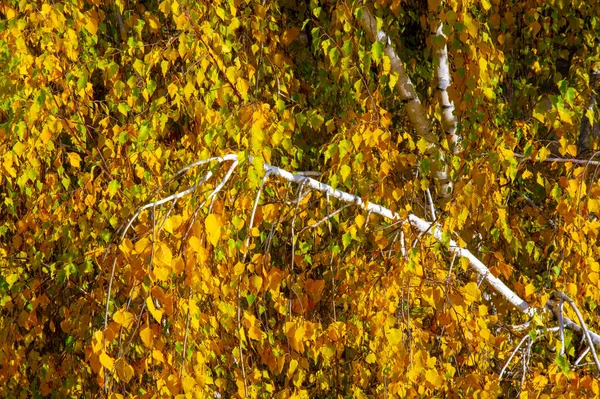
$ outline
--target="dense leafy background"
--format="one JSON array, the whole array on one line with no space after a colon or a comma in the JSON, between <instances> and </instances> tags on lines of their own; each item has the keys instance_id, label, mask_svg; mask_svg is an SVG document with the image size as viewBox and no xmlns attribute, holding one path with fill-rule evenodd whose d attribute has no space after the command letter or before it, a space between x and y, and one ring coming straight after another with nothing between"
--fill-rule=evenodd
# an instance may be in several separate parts
<instances>
[{"instance_id":1,"label":"dense leafy background","mask_svg":"<svg viewBox=\"0 0 600 399\"><path fill-rule=\"evenodd\" d=\"M551 323L540 318L525 377L520 353L501 381L498 374L521 338L506 327L526 321L499 298L484 299L477 276L439 244L404 227L409 256L401 257L400 226L349 207L317 226L309 227L343 205L274 178L265 183L253 227L249 228L250 214L263 178L263 161L291 171L318 171L320 180L402 213L410 211L429 218L423 189L432 187L440 158L449 161L456 190L439 215L439 223L530 303L542 307L552 290L564 290L578 303L591 327L598 331L600 194L595 167L568 163L541 162L549 156L576 157L579 125L590 95L590 70L599 62L600 6L594 1L416 1L378 1L368 4L402 58L441 140L436 152L421 156L427 144L414 134L393 86L397 78L379 44L371 43L355 19L365 4L358 1L114 1L29 2L8 0L0 9L0 397L93 397L105 391L118 397L163 395L281 397L417 396L536 395L596 396L600 389L589 366L571 367L581 348L575 335L567 331L567 352L559 357L557 336L540 328ZM456 105L463 151L453 156L439 127L432 48L444 44L430 34L443 21L452 69L451 96ZM172 181L175 171L197 160L235 152L243 162L217 196L208 197L231 164L208 164ZM143 205L196 184L209 169L216 175L192 195L142 212L122 242L118 239L130 217ZM115 268L105 329L105 304L114 261Z\"/></svg>"}]
</instances>

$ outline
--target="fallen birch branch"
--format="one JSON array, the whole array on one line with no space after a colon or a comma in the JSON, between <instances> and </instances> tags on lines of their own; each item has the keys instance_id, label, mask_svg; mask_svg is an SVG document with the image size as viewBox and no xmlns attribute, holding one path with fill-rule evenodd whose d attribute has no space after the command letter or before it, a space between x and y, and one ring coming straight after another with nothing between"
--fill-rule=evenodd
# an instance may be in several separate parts
<instances>
[{"instance_id":1,"label":"fallen birch branch","mask_svg":"<svg viewBox=\"0 0 600 399\"><path fill-rule=\"evenodd\" d=\"M434 223L430 223L410 213L404 220L399 214L383 206L373 203L364 201L358 196L339 190L305 175L295 174L274 166L264 163L263 168L269 178L276 176L287 181L301 185L306 190L312 190L325 193L329 197L333 197L348 204L357 206L370 213L378 214L393 223L408 223L422 234L428 234L434 237L439 243L444 243L442 229ZM461 248L453 239L447 243L449 250L456 255L467 259L472 268L478 273L481 279L486 281L494 290L520 311L530 317L542 311L542 309L532 307L495 276L491 272L475 255L465 248ZM195 166L203 165L211 161L220 163L232 162L224 177L208 197L214 197L222 188L232 175L239 162L238 156L234 154L229 154L222 157L216 157L194 163L183 168L185 172ZM161 204L178 199L189 194L207 180L210 175L207 173L200 183L180 192L140 207L128 223L121 236L121 241L125 238L126 232L142 211ZM582 334L586 337L588 342L600 346L600 336L563 316L562 322L565 327ZM113 262L106 305L105 324L108 319L108 305L114 272L115 263ZM557 308L555 301L549 300L545 306L556 314ZM180 170L176 175L183 175ZM248 161L253 161L251 156Z\"/></svg>"}]
</instances>

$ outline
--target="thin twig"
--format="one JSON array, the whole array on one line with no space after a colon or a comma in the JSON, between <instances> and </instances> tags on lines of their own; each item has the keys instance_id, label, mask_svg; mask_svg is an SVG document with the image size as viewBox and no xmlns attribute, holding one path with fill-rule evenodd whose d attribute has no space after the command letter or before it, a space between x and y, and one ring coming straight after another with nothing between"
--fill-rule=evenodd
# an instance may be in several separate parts
<instances>
[{"instance_id":1,"label":"thin twig","mask_svg":"<svg viewBox=\"0 0 600 399\"><path fill-rule=\"evenodd\" d=\"M600 362L598 358L592 338L587 328L584 320L578 308L572 299L564 293L560 291L557 291L553 294L561 299L564 299L571 307L575 312L577 316L586 339L590 348L590 350L599 374L600 372Z\"/></svg>"},{"instance_id":2,"label":"thin twig","mask_svg":"<svg viewBox=\"0 0 600 399\"><path fill-rule=\"evenodd\" d=\"M527 339L531 339L527 333L521 340L514 350L513 351L509 358L503 367L499 376L499 380L502 380L504 373L519 349Z\"/></svg>"},{"instance_id":3,"label":"thin twig","mask_svg":"<svg viewBox=\"0 0 600 399\"><path fill-rule=\"evenodd\" d=\"M565 352L565 344L564 340L565 336L564 331L563 308L563 305L564 301L562 297L559 302L559 306L558 310L559 316L559 338L561 343L560 356L564 356Z\"/></svg>"},{"instance_id":4,"label":"thin twig","mask_svg":"<svg viewBox=\"0 0 600 399\"><path fill-rule=\"evenodd\" d=\"M193 21L187 9L182 7L182 9L194 31L198 40L202 43L207 50L208 54L212 58L223 78L230 86L241 103L243 103L244 99L235 86L230 80L227 75L222 69L212 50L204 40L202 35Z\"/></svg>"},{"instance_id":5,"label":"thin twig","mask_svg":"<svg viewBox=\"0 0 600 399\"><path fill-rule=\"evenodd\" d=\"M346 204L332 213L328 215L311 225L307 226L306 226L298 232L298 235L309 229L315 228L324 222L327 221L337 214L341 212L343 210L353 205L354 204Z\"/></svg>"},{"instance_id":6,"label":"thin twig","mask_svg":"<svg viewBox=\"0 0 600 399\"><path fill-rule=\"evenodd\" d=\"M136 212L130 219L120 235L119 243L123 242L128 230L140 214L146 209L160 205L183 197L191 193L195 190L212 176L212 172L209 171L199 183L193 185L187 189L154 202L148 203L139 208ZM237 155L233 154L229 154L221 158L217 157L209 159L221 162L228 161L233 161L226 175L209 196L211 199L223 187L233 172L238 163ZM107 291L104 320L104 330L108 328L109 307L117 260L118 257L116 253L112 263L110 276ZM191 167L207 163L210 160L203 160L187 166L181 170L186 170ZM104 333L104 348L106 348L106 336ZM175 174L180 174L180 171Z\"/></svg>"},{"instance_id":7,"label":"thin twig","mask_svg":"<svg viewBox=\"0 0 600 399\"><path fill-rule=\"evenodd\" d=\"M558 158L554 157L550 158L546 158L542 160L538 159L532 159L531 157L527 157L521 154L513 153L514 157L535 162L550 162L567 163L571 163L585 165L591 165L600 166L600 161L596 161L580 159L570 158Z\"/></svg>"},{"instance_id":8,"label":"thin twig","mask_svg":"<svg viewBox=\"0 0 600 399\"><path fill-rule=\"evenodd\" d=\"M192 291L191 287L189 290L188 299L188 309L186 319L186 323L182 353L182 363L180 373L180 378L182 377L185 366L186 355L187 347L187 343L189 331L189 327L191 316L191 309L190 302Z\"/></svg>"},{"instance_id":9,"label":"thin twig","mask_svg":"<svg viewBox=\"0 0 600 399\"><path fill-rule=\"evenodd\" d=\"M255 215L262 191L270 173L266 172L262 180L261 185L256 195L250 219L244 244L245 250L242 259L242 263L244 263L248 253L248 248L251 236L252 236L252 231ZM241 321L241 284L242 274L238 277L237 288L237 322L238 332L242 330ZM240 338L239 343L240 360L245 390L246 395L248 391L247 380L244 361L242 340Z\"/></svg>"},{"instance_id":10,"label":"thin twig","mask_svg":"<svg viewBox=\"0 0 600 399\"><path fill-rule=\"evenodd\" d=\"M427 198L428 203L429 201L430 206L430 210L432 218L433 221L437 220L435 208L431 194L430 190L427 188L425 191Z\"/></svg>"}]
</instances>

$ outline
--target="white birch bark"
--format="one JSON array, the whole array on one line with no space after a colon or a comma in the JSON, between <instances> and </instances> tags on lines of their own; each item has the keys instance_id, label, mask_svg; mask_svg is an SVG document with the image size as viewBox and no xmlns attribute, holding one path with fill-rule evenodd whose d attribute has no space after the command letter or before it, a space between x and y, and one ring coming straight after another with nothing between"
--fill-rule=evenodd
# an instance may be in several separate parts
<instances>
[{"instance_id":1,"label":"white birch bark","mask_svg":"<svg viewBox=\"0 0 600 399\"><path fill-rule=\"evenodd\" d=\"M402 61L396 53L388 36L383 30L377 30L377 26L376 19L367 8L363 8L359 22L367 34L370 40L382 42L385 46L384 51L385 55L389 57L391 64L391 70L398 75L398 80L395 87L401 99L404 103L411 123L419 136L423 138L432 144L437 144L438 140L432 133L430 123L426 116L426 113L415 89L407 74Z\"/></svg>"},{"instance_id":2,"label":"white birch bark","mask_svg":"<svg viewBox=\"0 0 600 399\"><path fill-rule=\"evenodd\" d=\"M430 122L427 117L425 110L411 81L407 74L402 61L394 49L391 41L387 34L382 30L378 30L376 20L372 13L366 8L362 8L362 14L359 19L359 23L372 41L377 41L381 42L385 45L384 52L387 57L389 57L391 65L391 70L398 75L398 80L395 87L401 99L404 103L410 120L417 134L431 144L425 154L430 154L435 149L440 149L439 140L433 133ZM442 154L440 152L440 159L442 170L436 172L437 183L439 187L439 193L442 198L446 199L451 196L453 183L449 180L447 171L448 167Z\"/></svg>"},{"instance_id":3,"label":"white birch bark","mask_svg":"<svg viewBox=\"0 0 600 399\"><path fill-rule=\"evenodd\" d=\"M435 71L439 93L440 105L442 109L442 127L445 133L450 136L450 149L456 155L460 150L460 137L456 134L458 123L455 114L455 109L454 102L450 99L447 88L451 86L451 80L447 45L446 44L441 47L433 45L433 55L436 61L437 66ZM445 43L446 37L443 32L443 23L440 23L434 35L443 38Z\"/></svg>"}]
</instances>

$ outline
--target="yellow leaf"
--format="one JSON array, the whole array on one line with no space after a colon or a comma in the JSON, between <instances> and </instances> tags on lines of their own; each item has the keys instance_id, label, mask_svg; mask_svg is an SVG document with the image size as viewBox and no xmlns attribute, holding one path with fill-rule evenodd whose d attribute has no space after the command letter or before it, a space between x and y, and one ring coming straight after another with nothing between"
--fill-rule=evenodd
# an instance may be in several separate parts
<instances>
[{"instance_id":1,"label":"yellow leaf","mask_svg":"<svg viewBox=\"0 0 600 399\"><path fill-rule=\"evenodd\" d=\"M240 262L238 262L234 267L234 273L235 277L236 277L242 274L245 270L245 265Z\"/></svg>"},{"instance_id":2,"label":"yellow leaf","mask_svg":"<svg viewBox=\"0 0 600 399\"><path fill-rule=\"evenodd\" d=\"M76 153L68 153L69 162L73 167L78 168L80 167L81 159L80 155Z\"/></svg>"},{"instance_id":3,"label":"yellow leaf","mask_svg":"<svg viewBox=\"0 0 600 399\"><path fill-rule=\"evenodd\" d=\"M251 277L251 285L258 291L260 291L262 287L263 280L262 277L256 275Z\"/></svg>"},{"instance_id":4,"label":"yellow leaf","mask_svg":"<svg viewBox=\"0 0 600 399\"><path fill-rule=\"evenodd\" d=\"M21 156L25 150L26 149L25 145L22 144L24 143L18 142L13 146L13 151L15 152L17 156Z\"/></svg>"},{"instance_id":5,"label":"yellow leaf","mask_svg":"<svg viewBox=\"0 0 600 399\"><path fill-rule=\"evenodd\" d=\"M100 353L101 351L104 347L104 336L102 332L103 331L96 331L93 336L92 343L92 349L94 354Z\"/></svg>"},{"instance_id":6,"label":"yellow leaf","mask_svg":"<svg viewBox=\"0 0 600 399\"><path fill-rule=\"evenodd\" d=\"M342 167L340 169L340 174L342 178L343 181L345 181L350 174L351 172L351 168L347 165L342 165Z\"/></svg>"},{"instance_id":7,"label":"yellow leaf","mask_svg":"<svg viewBox=\"0 0 600 399\"><path fill-rule=\"evenodd\" d=\"M173 83L171 83L168 87L167 89L170 96L173 97L178 91L178 87Z\"/></svg>"},{"instance_id":8,"label":"yellow leaf","mask_svg":"<svg viewBox=\"0 0 600 399\"><path fill-rule=\"evenodd\" d=\"M360 214L355 217L355 222L358 227L361 228L364 224L366 220L366 219L362 214L361 216Z\"/></svg>"},{"instance_id":9,"label":"yellow leaf","mask_svg":"<svg viewBox=\"0 0 600 399\"><path fill-rule=\"evenodd\" d=\"M243 220L236 216L234 216L234 217L231 221L234 226L237 230L241 230L245 223L244 220ZM272 219L268 218L268 211L267 210L269 205L265 205L263 208L263 217L266 221L270 221L274 219Z\"/></svg>"},{"instance_id":10,"label":"yellow leaf","mask_svg":"<svg viewBox=\"0 0 600 399\"><path fill-rule=\"evenodd\" d=\"M190 394L194 392L196 387L196 383L195 379L190 376L186 374L183 378L182 381L182 386L185 393L189 393Z\"/></svg>"},{"instance_id":11,"label":"yellow leaf","mask_svg":"<svg viewBox=\"0 0 600 399\"><path fill-rule=\"evenodd\" d=\"M159 362L164 362L164 358L163 353L158 350L153 350L152 353L152 357Z\"/></svg>"},{"instance_id":12,"label":"yellow leaf","mask_svg":"<svg viewBox=\"0 0 600 399\"><path fill-rule=\"evenodd\" d=\"M238 377L236 379L236 385L238 389L237 394L238 392L238 396L242 398L246 398L247 397L245 387L245 383L241 376L241 373L238 373Z\"/></svg>"},{"instance_id":13,"label":"yellow leaf","mask_svg":"<svg viewBox=\"0 0 600 399\"><path fill-rule=\"evenodd\" d=\"M377 358L375 354L374 353L370 353L366 358L367 363L372 364L376 362Z\"/></svg>"},{"instance_id":14,"label":"yellow leaf","mask_svg":"<svg viewBox=\"0 0 600 399\"><path fill-rule=\"evenodd\" d=\"M163 266L156 266L153 271L154 275L158 281L167 281L169 278L171 272L170 268Z\"/></svg>"},{"instance_id":15,"label":"yellow leaf","mask_svg":"<svg viewBox=\"0 0 600 399\"><path fill-rule=\"evenodd\" d=\"M296 359L292 359L290 362L287 375L288 375L288 378L293 375L293 374L297 368L298 364L298 362Z\"/></svg>"},{"instance_id":16,"label":"yellow leaf","mask_svg":"<svg viewBox=\"0 0 600 399\"><path fill-rule=\"evenodd\" d=\"M151 329L147 326L141 330L139 334L142 341L147 348L152 348L153 346L153 334Z\"/></svg>"},{"instance_id":17,"label":"yellow leaf","mask_svg":"<svg viewBox=\"0 0 600 399\"><path fill-rule=\"evenodd\" d=\"M133 367L121 359L117 362L116 372L117 371L118 378L120 379L126 383L127 383L131 380L134 375L134 371Z\"/></svg>"},{"instance_id":18,"label":"yellow leaf","mask_svg":"<svg viewBox=\"0 0 600 399\"><path fill-rule=\"evenodd\" d=\"M568 142L566 137L564 136L559 139L559 142L561 146L559 150L560 154L564 156L565 152L566 154Z\"/></svg>"},{"instance_id":19,"label":"yellow leaf","mask_svg":"<svg viewBox=\"0 0 600 399\"><path fill-rule=\"evenodd\" d=\"M52 133L47 126L44 126L44 127L40 135L40 140L43 142L41 143L45 145L51 140L52 136Z\"/></svg>"},{"instance_id":20,"label":"yellow leaf","mask_svg":"<svg viewBox=\"0 0 600 399\"><path fill-rule=\"evenodd\" d=\"M92 9L91 11L87 13L85 20L85 27L88 31L90 33L95 36L97 34L98 26L98 15L96 11Z\"/></svg>"},{"instance_id":21,"label":"yellow leaf","mask_svg":"<svg viewBox=\"0 0 600 399\"><path fill-rule=\"evenodd\" d=\"M238 330L239 331L240 341L244 343L248 342L247 341L245 331L243 327Z\"/></svg>"},{"instance_id":22,"label":"yellow leaf","mask_svg":"<svg viewBox=\"0 0 600 399\"><path fill-rule=\"evenodd\" d=\"M170 267L172 262L172 253L169 247L164 243L160 243L156 249L155 256L157 265L171 268Z\"/></svg>"},{"instance_id":23,"label":"yellow leaf","mask_svg":"<svg viewBox=\"0 0 600 399\"><path fill-rule=\"evenodd\" d=\"M221 236L221 228L223 224L222 216L214 214L209 214L205 220L205 226L207 235L209 240L213 246L216 246Z\"/></svg>"},{"instance_id":24,"label":"yellow leaf","mask_svg":"<svg viewBox=\"0 0 600 399\"><path fill-rule=\"evenodd\" d=\"M112 370L114 366L114 359L108 355L104 352L102 352L99 357L100 363L106 368L110 370Z\"/></svg>"},{"instance_id":25,"label":"yellow leaf","mask_svg":"<svg viewBox=\"0 0 600 399\"><path fill-rule=\"evenodd\" d=\"M181 225L182 221L182 217L178 215L174 215L166 220L164 224L164 229L168 232L172 234L173 234L176 229Z\"/></svg>"},{"instance_id":26,"label":"yellow leaf","mask_svg":"<svg viewBox=\"0 0 600 399\"><path fill-rule=\"evenodd\" d=\"M232 82L232 83L236 81L238 70L236 67L232 66L231 66L227 68L225 73L230 82Z\"/></svg>"},{"instance_id":27,"label":"yellow leaf","mask_svg":"<svg viewBox=\"0 0 600 399\"><path fill-rule=\"evenodd\" d=\"M593 212L597 214L597 215L600 214L600 200L596 199L592 199L590 198L587 203L589 212Z\"/></svg>"},{"instance_id":28,"label":"yellow leaf","mask_svg":"<svg viewBox=\"0 0 600 399\"><path fill-rule=\"evenodd\" d=\"M195 91L195 87L192 83L188 82L184 88L184 95L186 99L188 99L192 96Z\"/></svg>"},{"instance_id":29,"label":"yellow leaf","mask_svg":"<svg viewBox=\"0 0 600 399\"><path fill-rule=\"evenodd\" d=\"M279 214L280 205L278 204L267 204L262 207L263 219L264 220L270 222L272 222ZM243 226L243 221L240 226L241 227L235 226L238 230L242 228Z\"/></svg>"},{"instance_id":30,"label":"yellow leaf","mask_svg":"<svg viewBox=\"0 0 600 399\"><path fill-rule=\"evenodd\" d=\"M572 283L568 283L566 289L568 295L572 298L576 296L578 291L578 287L576 284Z\"/></svg>"},{"instance_id":31,"label":"yellow leaf","mask_svg":"<svg viewBox=\"0 0 600 399\"><path fill-rule=\"evenodd\" d=\"M481 4L484 10L487 11L491 8L491 4L489 0L481 0Z\"/></svg>"},{"instance_id":32,"label":"yellow leaf","mask_svg":"<svg viewBox=\"0 0 600 399\"><path fill-rule=\"evenodd\" d=\"M249 328L248 332L248 336L250 339L257 340L262 340L263 338L263 333L258 327L254 326L253 326Z\"/></svg>"},{"instance_id":33,"label":"yellow leaf","mask_svg":"<svg viewBox=\"0 0 600 399\"><path fill-rule=\"evenodd\" d=\"M119 246L119 248L125 255L130 254L132 249L133 249L133 245L129 239L127 238L125 238Z\"/></svg>"},{"instance_id":34,"label":"yellow leaf","mask_svg":"<svg viewBox=\"0 0 600 399\"><path fill-rule=\"evenodd\" d=\"M384 74L389 74L389 73L391 69L391 62L390 58L386 55L385 54L382 58L382 63Z\"/></svg>"},{"instance_id":35,"label":"yellow leaf","mask_svg":"<svg viewBox=\"0 0 600 399\"><path fill-rule=\"evenodd\" d=\"M260 148L265 139L264 124L265 120L261 118L256 120L252 125L251 130L252 144L253 148Z\"/></svg>"},{"instance_id":36,"label":"yellow leaf","mask_svg":"<svg viewBox=\"0 0 600 399\"><path fill-rule=\"evenodd\" d=\"M152 15L147 15L147 21L149 24L150 29L155 33L158 31L161 25L160 22L156 16Z\"/></svg>"},{"instance_id":37,"label":"yellow leaf","mask_svg":"<svg viewBox=\"0 0 600 399\"><path fill-rule=\"evenodd\" d=\"M132 313L119 309L113 316L113 320L118 324L122 326L127 329L128 329L132 326L135 319L135 317Z\"/></svg>"},{"instance_id":38,"label":"yellow leaf","mask_svg":"<svg viewBox=\"0 0 600 399\"><path fill-rule=\"evenodd\" d=\"M402 342L402 333L400 329L396 329L392 328L386 331L386 337L388 341L391 345L397 345Z\"/></svg>"},{"instance_id":39,"label":"yellow leaf","mask_svg":"<svg viewBox=\"0 0 600 399\"><path fill-rule=\"evenodd\" d=\"M429 369L425 374L425 376L426 380L430 383L436 388L442 385L443 381L440 377L438 373L435 369Z\"/></svg>"},{"instance_id":40,"label":"yellow leaf","mask_svg":"<svg viewBox=\"0 0 600 399\"><path fill-rule=\"evenodd\" d=\"M236 82L236 87L239 92L244 99L247 99L249 87L250 87L248 81L242 78L238 78Z\"/></svg>"},{"instance_id":41,"label":"yellow leaf","mask_svg":"<svg viewBox=\"0 0 600 399\"><path fill-rule=\"evenodd\" d=\"M389 173L392 168L392 167L387 161L383 161L381 164L381 171L386 175Z\"/></svg>"},{"instance_id":42,"label":"yellow leaf","mask_svg":"<svg viewBox=\"0 0 600 399\"><path fill-rule=\"evenodd\" d=\"M175 274L180 275L184 272L185 266L185 264L183 259L181 256L177 256L179 257L176 257L172 264L172 269L171 271L177 273Z\"/></svg>"},{"instance_id":43,"label":"yellow leaf","mask_svg":"<svg viewBox=\"0 0 600 399\"><path fill-rule=\"evenodd\" d=\"M573 123L570 112L561 107L558 107L558 112L559 116L562 121L571 125L573 125Z\"/></svg>"},{"instance_id":44,"label":"yellow leaf","mask_svg":"<svg viewBox=\"0 0 600 399\"><path fill-rule=\"evenodd\" d=\"M195 253L198 253L202 247L201 242L199 238L195 236L191 236L189 240L189 244L192 249Z\"/></svg>"},{"instance_id":45,"label":"yellow leaf","mask_svg":"<svg viewBox=\"0 0 600 399\"><path fill-rule=\"evenodd\" d=\"M535 287L534 285L530 283L525 288L525 297L527 298L531 296L535 291Z\"/></svg>"},{"instance_id":46,"label":"yellow leaf","mask_svg":"<svg viewBox=\"0 0 600 399\"><path fill-rule=\"evenodd\" d=\"M538 155L539 162L540 161L544 161L550 154L551 153L549 149L545 147L543 147L539 150Z\"/></svg>"},{"instance_id":47,"label":"yellow leaf","mask_svg":"<svg viewBox=\"0 0 600 399\"><path fill-rule=\"evenodd\" d=\"M162 310L156 309L156 308L153 301L151 297L149 295L146 300L146 304L150 312L155 320L160 323L162 319L162 316L164 312L164 310L160 309Z\"/></svg>"},{"instance_id":48,"label":"yellow leaf","mask_svg":"<svg viewBox=\"0 0 600 399\"><path fill-rule=\"evenodd\" d=\"M138 254L143 254L146 250L150 248L151 245L148 239L149 238L144 237L135 243L134 248L135 252Z\"/></svg>"},{"instance_id":49,"label":"yellow leaf","mask_svg":"<svg viewBox=\"0 0 600 399\"><path fill-rule=\"evenodd\" d=\"M417 142L417 146L419 150L421 153L425 153L429 146L429 143L423 138L422 138Z\"/></svg>"},{"instance_id":50,"label":"yellow leaf","mask_svg":"<svg viewBox=\"0 0 600 399\"><path fill-rule=\"evenodd\" d=\"M492 88L488 87L483 90L483 92L484 96L489 100L493 100L495 96L495 94Z\"/></svg>"},{"instance_id":51,"label":"yellow leaf","mask_svg":"<svg viewBox=\"0 0 600 399\"><path fill-rule=\"evenodd\" d=\"M471 283L466 284L464 288L465 294L465 300L468 304L469 303L480 300L480 291L477 285L477 283L473 282L469 282Z\"/></svg>"}]
</instances>

